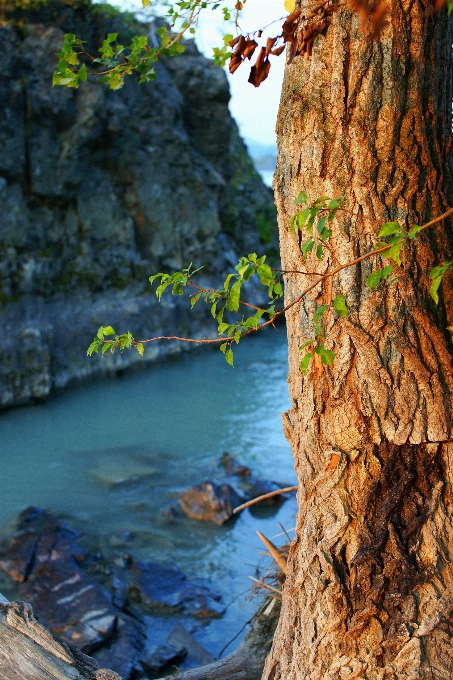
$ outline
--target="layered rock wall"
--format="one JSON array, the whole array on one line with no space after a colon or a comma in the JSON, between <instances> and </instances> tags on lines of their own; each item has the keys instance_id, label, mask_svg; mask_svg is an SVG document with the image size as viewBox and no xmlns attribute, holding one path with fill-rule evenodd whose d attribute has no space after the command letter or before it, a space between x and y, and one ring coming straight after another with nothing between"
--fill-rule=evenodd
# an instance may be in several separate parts
<instances>
[{"instance_id":1,"label":"layered rock wall","mask_svg":"<svg viewBox=\"0 0 453 680\"><path fill-rule=\"evenodd\" d=\"M87 360L86 349L98 326L109 323L119 332L130 330L140 338L171 332L200 337L213 331L206 314L190 314L188 302L169 297L159 306L146 281L150 274L178 269L191 263L202 266L205 282L219 280L238 255L265 249L260 241L258 224L267 232L275 220L272 196L255 171L228 110L229 91L225 74L190 45L182 56L160 61L156 82L140 86L129 77L123 90L112 92L95 80L77 90L51 87L51 78L64 33L73 32L85 38L93 51L107 33L115 31L125 43L138 27L120 15L87 6L75 10L52 1L42 10L15 15L0 28L0 255L0 292L2 335L0 350L0 407L4 408L47 397L52 391L86 377L123 370L141 358L131 352ZM157 344L145 353L145 362L183 348L173 344ZM139 28L143 31L153 32L153 25Z\"/></svg>"}]
</instances>

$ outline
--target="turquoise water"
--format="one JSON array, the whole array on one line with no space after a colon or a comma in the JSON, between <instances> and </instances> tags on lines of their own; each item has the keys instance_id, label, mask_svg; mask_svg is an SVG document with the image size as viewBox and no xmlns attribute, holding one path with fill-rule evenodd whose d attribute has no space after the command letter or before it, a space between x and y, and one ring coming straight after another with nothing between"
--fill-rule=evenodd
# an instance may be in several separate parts
<instances>
[{"instance_id":1,"label":"turquoise water","mask_svg":"<svg viewBox=\"0 0 453 680\"><path fill-rule=\"evenodd\" d=\"M242 344L235 353L235 369L228 366L218 350L195 353L119 378L76 388L43 404L19 409L0 415L0 539L11 534L19 511L32 504L65 516L67 523L87 534L95 536L101 550L110 556L127 552L139 558L177 565L190 576L210 577L222 593L225 605L234 600L223 619L210 624L196 636L216 655L250 615L250 609L238 595L249 589L261 549L256 533L257 528L270 537L281 533L279 522L287 529L293 528L296 509L294 497L285 503L276 515L268 510L253 514L247 509L238 519L223 526L181 518L171 523L162 510L177 503L178 492L204 480L226 481L217 461L226 450L251 467L254 476L290 485L296 483L290 449L282 433L280 413L289 407L285 332L281 332L269 331ZM276 543L285 541L284 536L275 538Z\"/></svg>"}]
</instances>

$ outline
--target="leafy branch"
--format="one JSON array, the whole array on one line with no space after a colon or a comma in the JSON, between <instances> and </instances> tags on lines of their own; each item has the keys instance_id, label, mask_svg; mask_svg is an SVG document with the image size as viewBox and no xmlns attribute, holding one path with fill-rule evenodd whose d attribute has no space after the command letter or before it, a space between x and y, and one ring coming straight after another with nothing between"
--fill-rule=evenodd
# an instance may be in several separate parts
<instances>
[{"instance_id":1,"label":"leafy branch","mask_svg":"<svg viewBox=\"0 0 453 680\"><path fill-rule=\"evenodd\" d=\"M259 258L253 253L241 258L233 273L229 273L221 289L206 289L196 284L191 278L202 269L192 270L192 266L172 274L158 273L149 278L151 285L160 278L156 293L159 301L167 288L171 287L172 295L183 295L187 285L197 291L190 297L192 309L201 299L210 306L211 315L217 322L217 338L201 339L173 336L160 336L144 340L136 340L130 332L118 335L111 326L101 327L87 352L90 356L94 353L128 349L135 347L143 357L145 344L163 340L174 340L198 344L219 344L227 362L233 366L233 343L238 344L241 339L270 325L274 326L277 318L299 303L322 282L334 277L342 271L375 256L392 261L397 265L401 265L401 250L420 233L453 214L452 208L422 226L413 225L406 234L398 222L390 222L383 225L378 234L380 239L372 250L365 254L322 274L311 272L279 270L272 269L265 263L266 255ZM326 225L331 225L338 210L345 210L341 207L344 197L333 199L322 197L310 203L306 192L300 192L294 204L303 206L290 220L290 229L299 240L300 249L305 259L312 252L317 240L316 256L321 260L333 230ZM313 355L318 355L324 366L331 366L335 358L334 352L325 347L326 333L321 320L330 308L339 318L347 318L349 314L347 300L340 294L329 304L317 306L312 321L312 337L299 347L299 351L307 350L300 361L300 370L306 375ZM281 309L276 309L275 303L283 296L282 277L289 274L294 275L317 276L316 280L309 284L296 298ZM267 288L269 304L265 309L240 299L243 284L249 282L253 276L257 276L261 284ZM431 280L430 294L435 303L439 303L438 290L444 276L453 266L453 259L433 268L429 275ZM367 284L370 290L387 281L393 270L393 263L374 271L367 277ZM241 306L255 311L252 315L231 319L231 314L237 314ZM453 332L453 324L447 328Z\"/></svg>"}]
</instances>

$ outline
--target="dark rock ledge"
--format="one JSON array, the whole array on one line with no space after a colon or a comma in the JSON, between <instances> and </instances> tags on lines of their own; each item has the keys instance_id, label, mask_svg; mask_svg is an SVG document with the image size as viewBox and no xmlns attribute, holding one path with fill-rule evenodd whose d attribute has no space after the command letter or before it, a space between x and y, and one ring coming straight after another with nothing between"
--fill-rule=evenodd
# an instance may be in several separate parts
<instances>
[{"instance_id":1,"label":"dark rock ledge","mask_svg":"<svg viewBox=\"0 0 453 680\"><path fill-rule=\"evenodd\" d=\"M211 585L203 580L189 580L178 568L130 559L125 561L124 568L106 563L100 554L90 554L76 542L81 535L49 513L36 508L30 508L21 514L18 525L18 532L0 554L0 568L18 584L19 597L31 605L40 623L63 643L93 656L100 666L111 668L125 680L157 677L164 669L178 664L187 656L195 663L214 661L213 657L197 643L181 623L194 622L222 616L224 609ZM167 640L149 637L153 627L158 631L161 618L174 618L174 628ZM18 616L27 617L28 609L15 612ZM147 616L147 625L144 624L143 615ZM4 642L0 636L0 648Z\"/></svg>"}]
</instances>

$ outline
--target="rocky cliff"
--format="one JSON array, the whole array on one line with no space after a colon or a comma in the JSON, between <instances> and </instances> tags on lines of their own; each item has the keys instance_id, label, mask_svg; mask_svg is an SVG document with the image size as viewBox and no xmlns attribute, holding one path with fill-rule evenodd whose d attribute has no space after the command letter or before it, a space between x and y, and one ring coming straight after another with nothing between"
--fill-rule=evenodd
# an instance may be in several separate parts
<instances>
[{"instance_id":1,"label":"rocky cliff","mask_svg":"<svg viewBox=\"0 0 453 680\"><path fill-rule=\"evenodd\" d=\"M154 272L178 269L191 263L205 266L203 275L208 282L216 272L219 279L239 254L266 250L259 233L268 241L275 222L272 195L255 171L228 110L229 91L225 74L190 45L184 55L159 62L157 81L141 86L131 77L122 91L112 92L95 80L77 90L51 87L51 78L64 33L73 32L85 38L92 50L108 32L117 31L124 40L138 29L132 20L104 7L84 6L76 10L51 0L43 9L11 16L0 28L0 290L2 337L0 352L0 408L45 398L53 391L83 378L123 370L141 358L134 352L87 359L86 349L98 326L109 323L119 332L130 330L141 338L172 331L199 337L209 332L208 316L190 313L188 302L168 296L159 306L146 278ZM184 348L178 345L156 344L145 353L145 362Z\"/></svg>"}]
</instances>

